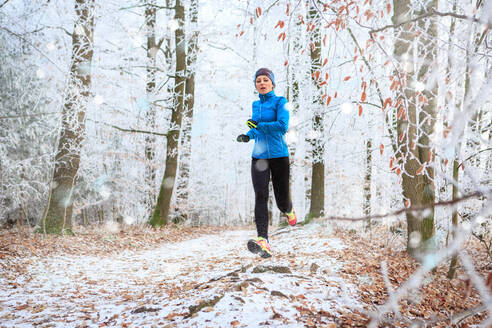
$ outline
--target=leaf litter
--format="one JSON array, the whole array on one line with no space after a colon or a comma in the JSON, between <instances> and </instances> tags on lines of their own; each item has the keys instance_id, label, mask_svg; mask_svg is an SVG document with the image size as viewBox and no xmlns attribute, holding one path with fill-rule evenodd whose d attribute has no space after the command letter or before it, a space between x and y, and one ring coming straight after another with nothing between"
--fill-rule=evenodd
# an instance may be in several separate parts
<instances>
[{"instance_id":1,"label":"leaf litter","mask_svg":"<svg viewBox=\"0 0 492 328\"><path fill-rule=\"evenodd\" d=\"M109 327L255 327L260 326L283 327L366 327L370 321L372 313L388 300L388 290L382 275L381 263L386 262L389 282L395 290L420 266L393 243L385 241L388 232L375 231L370 237L328 224L314 223L306 226L289 227L271 234L270 240L275 256L266 260L246 251L246 241L255 236L253 227L219 228L183 228L172 226L162 230L135 228L110 234L88 231L72 236L45 238L41 235L24 236L11 232L0 232L0 306L0 327ZM382 321L388 325L406 327L412 322L431 321L436 326L446 327L450 315L475 307L481 302L474 288L464 299L462 279L446 280L443 265L423 281L423 287L399 302L398 313L387 314ZM467 317L463 324L472 326L485 318L486 311ZM478 248L470 247L471 251L480 252Z\"/></svg>"}]
</instances>

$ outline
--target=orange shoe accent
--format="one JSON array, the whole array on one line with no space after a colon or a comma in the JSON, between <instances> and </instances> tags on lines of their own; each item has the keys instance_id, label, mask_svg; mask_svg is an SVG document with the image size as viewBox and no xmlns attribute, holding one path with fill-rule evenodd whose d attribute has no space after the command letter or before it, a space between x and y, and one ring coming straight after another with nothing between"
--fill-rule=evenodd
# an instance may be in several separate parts
<instances>
[{"instance_id":1,"label":"orange shoe accent","mask_svg":"<svg viewBox=\"0 0 492 328\"><path fill-rule=\"evenodd\" d=\"M272 256L271 248L267 240L261 237L257 237L259 238L249 240L247 245L249 251L256 254L259 253L260 257L267 258Z\"/></svg>"},{"instance_id":2,"label":"orange shoe accent","mask_svg":"<svg viewBox=\"0 0 492 328\"><path fill-rule=\"evenodd\" d=\"M287 223L291 226L292 226L296 225L297 221L297 217L294 210L292 209L290 213L286 213L286 217Z\"/></svg>"}]
</instances>

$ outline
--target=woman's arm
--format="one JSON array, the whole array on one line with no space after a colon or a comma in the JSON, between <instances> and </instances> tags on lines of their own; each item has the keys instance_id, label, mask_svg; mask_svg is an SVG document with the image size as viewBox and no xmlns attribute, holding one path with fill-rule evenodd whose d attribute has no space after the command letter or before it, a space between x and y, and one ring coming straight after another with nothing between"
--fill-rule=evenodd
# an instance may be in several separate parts
<instances>
[{"instance_id":1,"label":"woman's arm","mask_svg":"<svg viewBox=\"0 0 492 328\"><path fill-rule=\"evenodd\" d=\"M257 129L251 129L245 134L251 138L249 139L255 139L256 134L255 130Z\"/></svg>"},{"instance_id":2,"label":"woman's arm","mask_svg":"<svg viewBox=\"0 0 492 328\"><path fill-rule=\"evenodd\" d=\"M262 122L258 123L257 128L260 131L265 133L278 132L285 134L287 131L289 123L289 113L288 108L289 106L286 99L283 96L277 104L277 120L272 122Z\"/></svg>"}]
</instances>

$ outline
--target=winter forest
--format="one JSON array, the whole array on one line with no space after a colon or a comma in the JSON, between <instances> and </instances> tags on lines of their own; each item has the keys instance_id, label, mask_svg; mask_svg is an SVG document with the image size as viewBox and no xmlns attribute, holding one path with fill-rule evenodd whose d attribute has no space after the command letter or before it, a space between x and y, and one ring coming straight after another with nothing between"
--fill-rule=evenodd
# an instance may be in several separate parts
<instances>
[{"instance_id":1,"label":"winter forest","mask_svg":"<svg viewBox=\"0 0 492 328\"><path fill-rule=\"evenodd\" d=\"M75 0L0 0L0 327L261 327L492 327L492 31L492 0ZM258 100L254 73L263 66L275 72L275 94L287 98L290 118L285 139L289 149L291 199L299 221L295 227L288 227L269 184L269 228L274 256L267 261L246 251L246 240L255 236L255 195L251 178L251 159L254 141L239 143L235 137L247 132L253 101Z\"/></svg>"}]
</instances>

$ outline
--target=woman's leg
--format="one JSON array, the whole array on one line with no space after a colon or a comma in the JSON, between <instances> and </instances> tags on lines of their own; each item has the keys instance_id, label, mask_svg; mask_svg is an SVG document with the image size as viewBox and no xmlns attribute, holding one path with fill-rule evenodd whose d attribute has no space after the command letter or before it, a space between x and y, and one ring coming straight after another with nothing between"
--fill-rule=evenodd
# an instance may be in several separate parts
<instances>
[{"instance_id":1,"label":"woman's leg","mask_svg":"<svg viewBox=\"0 0 492 328\"><path fill-rule=\"evenodd\" d=\"M292 204L290 196L290 183L289 179L290 171L290 166L289 157L282 157L282 158L269 159L270 168L272 176L272 180L275 197L277 205L280 211L284 213L289 213L292 209Z\"/></svg>"},{"instance_id":2,"label":"woman's leg","mask_svg":"<svg viewBox=\"0 0 492 328\"><path fill-rule=\"evenodd\" d=\"M255 193L255 220L258 236L268 239L268 200L269 192L270 170L268 161L263 159L256 159L252 158L251 172L253 185Z\"/></svg>"}]
</instances>

